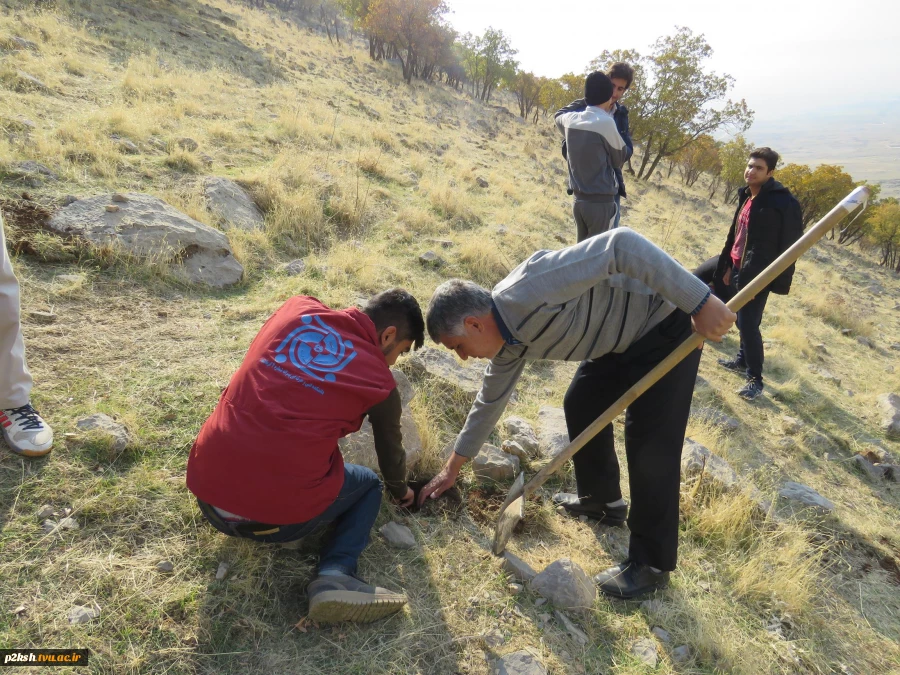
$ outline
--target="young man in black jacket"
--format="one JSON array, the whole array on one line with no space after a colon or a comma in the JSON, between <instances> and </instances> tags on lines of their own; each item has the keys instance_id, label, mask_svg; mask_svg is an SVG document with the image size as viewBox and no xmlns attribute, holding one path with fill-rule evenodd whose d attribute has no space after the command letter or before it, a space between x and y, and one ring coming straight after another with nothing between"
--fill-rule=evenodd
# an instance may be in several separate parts
<instances>
[{"instance_id":1,"label":"young man in black jacket","mask_svg":"<svg viewBox=\"0 0 900 675\"><path fill-rule=\"evenodd\" d=\"M695 273L702 279L712 282L714 293L726 302L745 286L802 236L803 230L801 207L790 191L772 177L780 155L768 147L761 147L750 153L744 176L747 185L739 190L738 205L721 255L704 263ZM784 295L789 293L794 270L793 264L737 313L737 323L740 334L740 348L734 359L719 359L718 363L729 370L746 372L748 382L738 393L743 399L752 400L761 395L763 388L762 372L764 355L760 326L769 292Z\"/></svg>"}]
</instances>

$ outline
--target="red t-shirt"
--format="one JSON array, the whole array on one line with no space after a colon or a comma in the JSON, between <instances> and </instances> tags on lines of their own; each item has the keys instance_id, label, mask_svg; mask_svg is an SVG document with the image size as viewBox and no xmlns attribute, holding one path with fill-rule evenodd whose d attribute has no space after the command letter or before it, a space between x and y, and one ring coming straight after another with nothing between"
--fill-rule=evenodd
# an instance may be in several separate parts
<instances>
[{"instance_id":1,"label":"red t-shirt","mask_svg":"<svg viewBox=\"0 0 900 675\"><path fill-rule=\"evenodd\" d=\"M337 445L338 439L359 429L366 411L387 397L396 385L377 342L377 333L373 322L358 309L331 310L314 298L299 295L287 301L263 326L192 447L187 468L187 486L200 500L250 520L277 525L305 522L322 513L336 498L343 484L343 460Z\"/></svg>"},{"instance_id":2,"label":"red t-shirt","mask_svg":"<svg viewBox=\"0 0 900 675\"><path fill-rule=\"evenodd\" d=\"M746 198L746 200L739 213L737 227L733 246L731 252L732 261L734 266L739 268L745 251L748 233L750 213L753 197Z\"/></svg>"}]
</instances>

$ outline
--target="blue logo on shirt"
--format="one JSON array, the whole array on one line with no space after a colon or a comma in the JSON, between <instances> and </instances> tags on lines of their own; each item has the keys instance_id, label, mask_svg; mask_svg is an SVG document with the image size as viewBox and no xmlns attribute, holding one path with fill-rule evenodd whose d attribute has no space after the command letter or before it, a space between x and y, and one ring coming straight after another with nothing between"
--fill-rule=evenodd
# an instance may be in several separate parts
<instances>
[{"instance_id":1,"label":"blue logo on shirt","mask_svg":"<svg viewBox=\"0 0 900 675\"><path fill-rule=\"evenodd\" d=\"M303 325L290 332L284 339L276 350L275 362L282 364L289 360L292 365L307 375L317 380L331 382L335 381L335 374L345 368L357 355L350 340L344 341L342 336L335 330L329 326L318 316L304 315L301 319Z\"/></svg>"}]
</instances>

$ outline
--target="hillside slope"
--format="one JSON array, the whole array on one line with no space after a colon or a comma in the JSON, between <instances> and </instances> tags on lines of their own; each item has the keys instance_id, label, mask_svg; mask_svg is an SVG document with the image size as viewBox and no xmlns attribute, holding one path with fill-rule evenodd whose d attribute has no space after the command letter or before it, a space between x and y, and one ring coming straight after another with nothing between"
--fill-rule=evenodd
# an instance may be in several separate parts
<instances>
[{"instance_id":1,"label":"hillside slope","mask_svg":"<svg viewBox=\"0 0 900 675\"><path fill-rule=\"evenodd\" d=\"M205 524L183 483L189 446L263 321L289 296L309 293L334 306L348 306L389 285L403 285L424 304L437 283L458 275L490 286L534 250L575 242L555 129L523 123L502 106L483 106L438 84L404 83L394 63L372 63L360 43L333 46L317 30L227 1L60 2L44 12L3 0L0 27L0 199L23 293L27 354L35 379L34 402L56 430L57 446L46 460L26 461L0 450L0 646L90 647L93 673L492 673L497 656L531 647L552 673L900 673L900 491L895 483L871 480L854 468L854 454L900 455L900 445L880 430L877 396L900 391L900 281L850 250L825 242L799 264L792 296L771 298L762 329L768 344L766 397L750 406L734 395L741 381L715 366L715 357L735 350L736 337L706 348L693 406L716 409L737 420L729 429L697 414L688 434L731 463L744 482L771 498L787 479L809 485L836 505L831 514L792 513L784 502L759 515L743 492L721 494L708 481L684 483L681 562L658 606L598 600L589 615L575 618L590 640L582 646L529 589L515 595L489 548L492 521L507 486L478 486L468 468L461 485L467 509L406 514L385 504L377 526L394 519L410 526L422 546L398 553L376 533L361 562L364 578L409 593L409 611L371 626L317 627L302 623L314 555L227 540ZM246 279L227 291L213 291L180 283L152 265L48 235L39 225L70 196L136 191L155 195L207 225L220 226L206 206L201 183L209 174L241 180L266 214L264 230L227 232ZM689 268L720 250L733 207L707 201L704 194L658 179L630 183L624 223L654 240ZM568 470L546 486L510 549L537 569L568 556L592 575L621 559L628 533L557 516L548 500L554 489L575 484ZM417 472L432 473L468 411L459 398L429 379L415 378L414 411L426 451ZM560 406L575 364L536 363L528 367L511 413L535 421L541 405ZM75 427L75 420L100 411L128 426L131 441L123 454ZM69 508L81 527L47 534L35 514L47 503L60 517ZM657 646L659 663L651 669L631 653L634 641L648 638ZM96 606L101 615L90 623L70 626L66 614L74 605ZM424 266L418 258L426 249L438 253L444 264ZM303 258L306 270L292 277L281 265ZM21 170L25 161L41 163L54 177ZM50 311L57 319L43 324L28 311ZM786 433L783 415L799 419L799 430ZM670 643L650 635L653 626L666 629ZM222 561L231 565L225 580L214 579ZM161 560L175 564L171 574L157 570ZM689 657L678 661L674 649L685 645Z\"/></svg>"}]
</instances>

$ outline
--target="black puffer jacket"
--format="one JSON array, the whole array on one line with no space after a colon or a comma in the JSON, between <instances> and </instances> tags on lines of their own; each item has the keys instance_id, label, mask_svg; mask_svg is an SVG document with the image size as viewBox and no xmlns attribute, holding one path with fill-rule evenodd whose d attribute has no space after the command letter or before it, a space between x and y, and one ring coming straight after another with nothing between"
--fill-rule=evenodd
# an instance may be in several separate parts
<instances>
[{"instance_id":1,"label":"black puffer jacket","mask_svg":"<svg viewBox=\"0 0 900 675\"><path fill-rule=\"evenodd\" d=\"M738 288L745 286L802 236L803 230L801 207L788 189L771 177L763 186L751 205L746 246L738 281ZM731 252L734 242L738 216L749 194L748 187L739 189L738 205L714 277L715 282L720 283L726 271L732 267ZM776 294L785 295L789 293L795 266L792 265L769 285L769 290Z\"/></svg>"}]
</instances>

